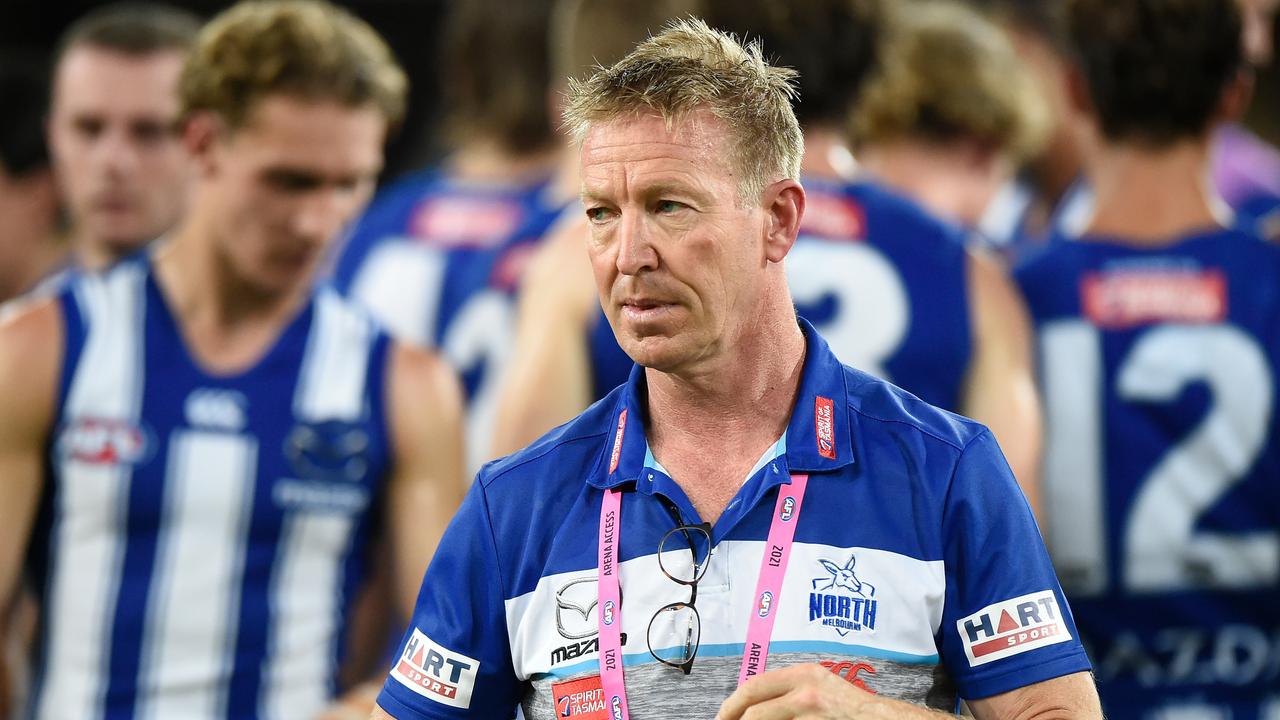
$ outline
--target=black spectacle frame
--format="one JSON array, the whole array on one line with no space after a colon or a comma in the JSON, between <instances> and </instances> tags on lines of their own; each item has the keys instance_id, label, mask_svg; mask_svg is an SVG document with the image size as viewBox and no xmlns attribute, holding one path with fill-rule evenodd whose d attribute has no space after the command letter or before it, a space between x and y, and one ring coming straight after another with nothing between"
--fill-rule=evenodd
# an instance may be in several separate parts
<instances>
[{"instance_id":1,"label":"black spectacle frame","mask_svg":"<svg viewBox=\"0 0 1280 720\"><path fill-rule=\"evenodd\" d=\"M678 525L662 537L658 545L658 556L659 568L669 580L690 587L690 599L686 602L672 602L658 609L650 619L646 636L649 651L653 657L666 666L679 669L686 675L690 674L700 643L700 616L696 608L697 588L709 562L711 550L711 524L706 522L695 525L684 524L680 516L679 509L668 499L658 496L664 507ZM692 622L685 640L683 659L679 663L663 657L654 650L652 637L655 621L665 612L681 612L686 610L692 613ZM664 566L662 560L666 544L677 534L682 535L692 555L693 580L689 580L672 575ZM707 559L699 564L697 548L692 533L701 533L707 544Z\"/></svg>"}]
</instances>

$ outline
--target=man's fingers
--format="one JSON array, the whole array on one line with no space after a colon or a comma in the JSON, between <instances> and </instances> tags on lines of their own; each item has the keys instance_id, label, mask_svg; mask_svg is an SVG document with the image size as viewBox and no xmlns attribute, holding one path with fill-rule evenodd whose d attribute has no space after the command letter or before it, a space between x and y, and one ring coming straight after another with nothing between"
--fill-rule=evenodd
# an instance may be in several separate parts
<instances>
[{"instance_id":1,"label":"man's fingers","mask_svg":"<svg viewBox=\"0 0 1280 720\"><path fill-rule=\"evenodd\" d=\"M771 705L807 682L820 682L829 672L818 664L799 665L767 672L752 679L738 688L723 704L715 720L740 720L748 709L759 708L767 703ZM794 718L795 714L763 715L759 717ZM752 720L756 720L756 715L752 714Z\"/></svg>"}]
</instances>

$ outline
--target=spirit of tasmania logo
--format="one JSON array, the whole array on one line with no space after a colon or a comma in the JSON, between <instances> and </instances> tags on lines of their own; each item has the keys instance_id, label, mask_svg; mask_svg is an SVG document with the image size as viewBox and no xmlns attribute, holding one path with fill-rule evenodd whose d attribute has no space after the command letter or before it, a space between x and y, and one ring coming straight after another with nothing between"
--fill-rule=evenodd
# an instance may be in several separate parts
<instances>
[{"instance_id":1,"label":"spirit of tasmania logo","mask_svg":"<svg viewBox=\"0 0 1280 720\"><path fill-rule=\"evenodd\" d=\"M809 621L834 628L841 637L846 636L850 632L875 632L877 608L878 601L874 598L876 590L874 586L859 579L854 572L857 557L852 553L844 566L824 559L818 559L826 574L813 580L809 606Z\"/></svg>"},{"instance_id":2,"label":"spirit of tasmania logo","mask_svg":"<svg viewBox=\"0 0 1280 720\"><path fill-rule=\"evenodd\" d=\"M1072 638L1062 618L1056 597L1052 591L1045 591L1024 595L990 605L969 616L957 621L957 630L971 666L976 666L1049 645L1068 641Z\"/></svg>"}]
</instances>

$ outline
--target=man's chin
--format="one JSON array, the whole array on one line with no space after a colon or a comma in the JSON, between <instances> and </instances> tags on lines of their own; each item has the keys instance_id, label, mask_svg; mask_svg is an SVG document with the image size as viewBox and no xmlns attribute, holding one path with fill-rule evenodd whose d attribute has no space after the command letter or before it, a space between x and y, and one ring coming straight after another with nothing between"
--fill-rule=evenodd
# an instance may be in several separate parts
<instances>
[{"instance_id":1,"label":"man's chin","mask_svg":"<svg viewBox=\"0 0 1280 720\"><path fill-rule=\"evenodd\" d=\"M630 336L618 338L620 346L633 361L644 367L662 372L670 372L681 366L686 355L673 338L655 335L646 336Z\"/></svg>"}]
</instances>

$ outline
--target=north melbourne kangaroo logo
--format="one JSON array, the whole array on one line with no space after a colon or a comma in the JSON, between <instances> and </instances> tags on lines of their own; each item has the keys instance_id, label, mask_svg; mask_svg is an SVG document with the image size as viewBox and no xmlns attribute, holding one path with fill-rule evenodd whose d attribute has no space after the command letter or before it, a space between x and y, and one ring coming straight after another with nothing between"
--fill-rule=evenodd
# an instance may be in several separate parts
<instances>
[{"instance_id":1,"label":"north melbourne kangaroo logo","mask_svg":"<svg viewBox=\"0 0 1280 720\"><path fill-rule=\"evenodd\" d=\"M876 589L872 584L862 581L855 573L856 555L852 554L844 566L823 558L818 560L827 574L812 581L812 590L810 597L810 622L820 622L823 626L834 627L840 636L846 636L849 632L874 631L877 611Z\"/></svg>"}]
</instances>

